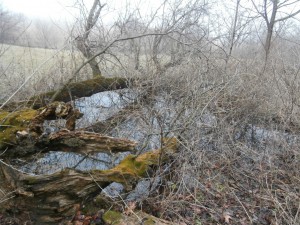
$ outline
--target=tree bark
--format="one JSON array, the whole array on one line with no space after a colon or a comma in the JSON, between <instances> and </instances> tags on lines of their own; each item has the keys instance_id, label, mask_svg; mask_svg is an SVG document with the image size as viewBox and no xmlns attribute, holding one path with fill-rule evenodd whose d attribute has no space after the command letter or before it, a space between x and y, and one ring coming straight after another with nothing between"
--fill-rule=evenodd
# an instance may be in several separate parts
<instances>
[{"instance_id":1,"label":"tree bark","mask_svg":"<svg viewBox=\"0 0 300 225\"><path fill-rule=\"evenodd\" d=\"M87 59L91 58L93 55L91 51L90 47L86 40L82 37L77 37L76 41L76 45L79 50L84 56ZM89 62L89 64L92 70L93 76L94 78L101 77L102 74L97 62L95 58Z\"/></svg>"},{"instance_id":2,"label":"tree bark","mask_svg":"<svg viewBox=\"0 0 300 225\"><path fill-rule=\"evenodd\" d=\"M49 136L46 140L39 143L38 142L39 146L43 145L47 145L47 151L57 151L58 148L60 152L61 151L72 152L86 154L101 152L113 153L129 151L134 151L136 146L136 142L125 139L115 138L103 135L98 133L94 133L83 131L76 131L62 130Z\"/></svg>"},{"instance_id":3,"label":"tree bark","mask_svg":"<svg viewBox=\"0 0 300 225\"><path fill-rule=\"evenodd\" d=\"M272 9L272 11L270 19L269 20L266 12L265 17L266 18L264 18L266 22L267 26L267 34L264 47L265 49L265 61L267 62L269 55L271 46L271 42L273 34L274 26L276 22L275 19L276 19L276 15L278 10L278 2L279 1L275 0L271 3L273 4Z\"/></svg>"},{"instance_id":4,"label":"tree bark","mask_svg":"<svg viewBox=\"0 0 300 225\"><path fill-rule=\"evenodd\" d=\"M89 41L89 36L91 31L96 24L99 17L102 9L104 8L105 4L103 6L99 0L94 0L93 6L91 8L88 16L85 22L86 22L84 30L82 35L76 38L76 45L79 50L84 56L87 59L91 58L93 55L91 48L91 45ZM100 68L97 63L96 58L94 58L88 62L92 70L93 76L94 78L101 77L102 75Z\"/></svg>"}]
</instances>

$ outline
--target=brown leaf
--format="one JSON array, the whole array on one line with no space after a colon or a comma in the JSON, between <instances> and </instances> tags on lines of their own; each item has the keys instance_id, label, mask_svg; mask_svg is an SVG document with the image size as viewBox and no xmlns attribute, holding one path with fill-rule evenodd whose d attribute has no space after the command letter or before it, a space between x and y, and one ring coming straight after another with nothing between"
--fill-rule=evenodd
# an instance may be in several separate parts
<instances>
[{"instance_id":1,"label":"brown leaf","mask_svg":"<svg viewBox=\"0 0 300 225\"><path fill-rule=\"evenodd\" d=\"M133 213L133 211L136 207L136 202L129 202L127 205L126 210L124 212L125 215L129 215Z\"/></svg>"},{"instance_id":2,"label":"brown leaf","mask_svg":"<svg viewBox=\"0 0 300 225\"><path fill-rule=\"evenodd\" d=\"M224 213L223 211L223 218L225 222L225 223L229 224L231 219L232 219L232 218L229 213L225 211Z\"/></svg>"},{"instance_id":3,"label":"brown leaf","mask_svg":"<svg viewBox=\"0 0 300 225\"><path fill-rule=\"evenodd\" d=\"M192 206L192 207L194 214L201 214L202 213L202 209L201 208L196 206Z\"/></svg>"}]
</instances>

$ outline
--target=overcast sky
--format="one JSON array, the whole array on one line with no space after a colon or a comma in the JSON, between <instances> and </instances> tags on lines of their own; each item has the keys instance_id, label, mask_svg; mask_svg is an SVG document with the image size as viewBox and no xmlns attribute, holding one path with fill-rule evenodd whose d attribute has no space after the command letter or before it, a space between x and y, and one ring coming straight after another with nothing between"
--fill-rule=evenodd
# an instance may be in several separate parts
<instances>
[{"instance_id":1,"label":"overcast sky","mask_svg":"<svg viewBox=\"0 0 300 225\"><path fill-rule=\"evenodd\" d=\"M72 11L70 7L73 0L0 0L1 3L2 1L2 6L7 9L16 12L21 13L29 17L48 18L57 19L61 19L65 17L70 17Z\"/></svg>"},{"instance_id":2,"label":"overcast sky","mask_svg":"<svg viewBox=\"0 0 300 225\"><path fill-rule=\"evenodd\" d=\"M28 17L34 18L49 19L59 20L72 19L77 18L76 13L77 12L74 7L75 0L0 0L0 4L6 9L19 13L21 13ZM108 13L106 15L108 18L113 17L114 12L119 12L123 9L130 4L134 8L139 6L140 12L144 13L149 12L150 7L153 9L159 7L161 1L157 0L151 0L147 1L143 0L104 0L100 2L108 2L106 9ZM287 12L294 12L300 9L300 0L299 2L286 9L288 9ZM89 10L94 0L82 0L85 4ZM248 3L251 1L243 1L244 4ZM224 0L224 4L226 1L231 2L229 0ZM261 2L261 0L254 0L258 2ZM113 15L107 15L111 13ZM297 17L299 18L299 14Z\"/></svg>"}]
</instances>

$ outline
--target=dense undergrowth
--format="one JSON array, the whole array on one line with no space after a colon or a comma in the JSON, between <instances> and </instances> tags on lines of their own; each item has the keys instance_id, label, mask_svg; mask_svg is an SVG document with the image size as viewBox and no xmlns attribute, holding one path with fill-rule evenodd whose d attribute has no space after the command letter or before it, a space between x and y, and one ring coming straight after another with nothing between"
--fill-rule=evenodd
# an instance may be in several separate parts
<instances>
[{"instance_id":1,"label":"dense undergrowth","mask_svg":"<svg viewBox=\"0 0 300 225\"><path fill-rule=\"evenodd\" d=\"M219 60L204 60L200 58L190 58L180 65L172 68L162 74L149 71L143 75L136 71L131 74L139 76L138 81L131 86L143 96L135 101L137 107L133 110L125 111L129 114L122 117L138 118L144 121L149 136L158 136L160 141L165 137L176 136L180 144L179 152L173 154L171 162L160 166L152 177L159 177L160 183L147 197L132 201L135 209L140 209L154 216L179 224L284 224L295 225L300 223L300 185L299 98L299 86L298 69L293 62L281 60L275 55L271 55L266 65L262 65L260 58L242 59L237 63L230 62L226 64ZM126 201L116 198L114 208L122 212L126 212ZM109 135L114 128L115 135L123 135L117 132L120 121L105 129ZM92 212L85 211L86 216Z\"/></svg>"}]
</instances>

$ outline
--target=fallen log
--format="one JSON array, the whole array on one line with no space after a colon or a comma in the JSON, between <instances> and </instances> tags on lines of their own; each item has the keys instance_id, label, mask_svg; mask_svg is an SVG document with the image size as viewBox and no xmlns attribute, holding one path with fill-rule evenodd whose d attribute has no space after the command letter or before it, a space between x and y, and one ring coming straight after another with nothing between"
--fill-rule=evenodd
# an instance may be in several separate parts
<instances>
[{"instance_id":1,"label":"fallen log","mask_svg":"<svg viewBox=\"0 0 300 225\"><path fill-rule=\"evenodd\" d=\"M125 78L106 78L101 76L96 78L88 80L72 83L66 85L60 90L46 92L32 97L28 100L22 103L18 102L7 103L6 105L1 106L1 108L9 111L21 107L19 106L26 107L37 109L45 106L51 102L55 101L66 102L82 97L88 97L99 92L114 90L128 88L129 80Z\"/></svg>"},{"instance_id":2,"label":"fallen log","mask_svg":"<svg viewBox=\"0 0 300 225\"><path fill-rule=\"evenodd\" d=\"M16 208L20 212L28 212L35 221L35 224L42 224L49 223L56 224L64 218L70 216L74 215L74 208L76 204L86 202L91 202L93 197L100 193L102 189L106 187L113 182L122 183L127 190L131 190L140 178L149 175L148 170L153 166L157 166L168 158L168 155L174 153L177 147L177 142L175 138L166 139L166 145L161 149L154 150L137 156L133 155L127 156L120 164L113 168L108 170L94 170L87 172L83 172L72 169L66 169L50 175L42 175L36 176L23 174L17 171L12 168L2 164L0 166L0 174L10 186L14 188L14 192L9 194L11 199L2 207L10 206Z\"/></svg>"},{"instance_id":3,"label":"fallen log","mask_svg":"<svg viewBox=\"0 0 300 225\"><path fill-rule=\"evenodd\" d=\"M10 113L4 111L0 113L0 150L6 150L2 157L7 159L28 156L37 152L60 151L72 152L84 154L88 154L98 152L117 153L115 152L133 151L137 143L124 139L110 137L97 133L88 132L83 130L77 131L73 131L75 127L75 120L81 117L82 114L76 109L74 109L70 104L61 102L55 102L45 107L38 110L26 109L16 112ZM66 128L49 135L43 132L43 122L46 120L52 120L58 118L66 118Z\"/></svg>"}]
</instances>

